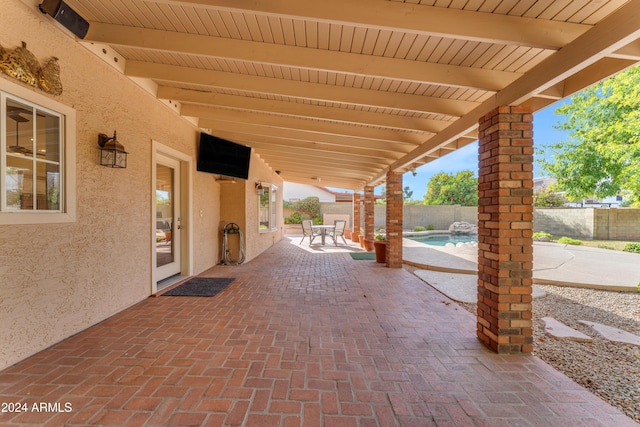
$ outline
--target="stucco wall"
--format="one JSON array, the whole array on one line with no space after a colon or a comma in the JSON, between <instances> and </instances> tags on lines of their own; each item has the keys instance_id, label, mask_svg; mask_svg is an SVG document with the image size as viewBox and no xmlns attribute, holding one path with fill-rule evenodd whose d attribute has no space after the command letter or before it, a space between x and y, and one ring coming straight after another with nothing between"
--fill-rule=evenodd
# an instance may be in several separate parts
<instances>
[{"instance_id":1,"label":"stucco wall","mask_svg":"<svg viewBox=\"0 0 640 427\"><path fill-rule=\"evenodd\" d=\"M197 274L214 265L218 252L218 226L220 219L220 189L213 176L195 171L197 129L98 58L54 25L47 16L19 1L3 0L0 16L0 45L11 50L24 42L42 63L52 56L59 57L64 94L51 98L76 110L76 164L68 166L76 169L77 219L73 223L34 225L0 225L0 365L0 369L16 362L99 321L149 296L151 291L152 251L152 140L193 157L192 170L193 186L192 213L191 230L193 237L193 273ZM112 134L114 128L129 154L127 169L104 168L98 165L97 134L102 133ZM11 84L21 84L1 74L0 79ZM29 87L33 93L44 93Z\"/></svg>"},{"instance_id":2,"label":"stucco wall","mask_svg":"<svg viewBox=\"0 0 640 427\"><path fill-rule=\"evenodd\" d=\"M266 249L282 239L284 222L283 217L283 180L266 165L263 160L254 154L251 161L251 169L249 174L249 178L246 183L247 187L245 194L245 220L246 258L247 262L254 258ZM255 191L255 184L258 182L274 185L278 187L277 192L277 200L276 205L278 222L275 226L275 230L260 232L258 219L259 197Z\"/></svg>"}]
</instances>

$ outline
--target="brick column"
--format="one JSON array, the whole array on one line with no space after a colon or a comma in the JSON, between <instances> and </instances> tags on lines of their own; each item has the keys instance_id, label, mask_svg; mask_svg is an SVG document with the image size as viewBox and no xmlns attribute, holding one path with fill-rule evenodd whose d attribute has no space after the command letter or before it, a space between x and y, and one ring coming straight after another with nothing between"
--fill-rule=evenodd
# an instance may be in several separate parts
<instances>
[{"instance_id":1,"label":"brick column","mask_svg":"<svg viewBox=\"0 0 640 427\"><path fill-rule=\"evenodd\" d=\"M353 231L359 233L361 225L361 208L360 204L361 196L359 193L354 192L353 197Z\"/></svg>"},{"instance_id":2,"label":"brick column","mask_svg":"<svg viewBox=\"0 0 640 427\"><path fill-rule=\"evenodd\" d=\"M365 239L369 240L373 240L375 236L375 229L374 208L375 204L374 195L374 187L370 186L366 186L364 189L364 221Z\"/></svg>"},{"instance_id":3,"label":"brick column","mask_svg":"<svg viewBox=\"0 0 640 427\"><path fill-rule=\"evenodd\" d=\"M403 177L402 173L388 172L386 179L386 233L387 237L386 254L386 266L392 268L402 268L402 241L403 219L403 190L402 185L403 181Z\"/></svg>"},{"instance_id":4,"label":"brick column","mask_svg":"<svg viewBox=\"0 0 640 427\"><path fill-rule=\"evenodd\" d=\"M479 173L478 188L479 192L478 221L479 230L478 265L478 296L477 335L480 341L498 353L507 354L526 354L532 351L533 334L532 325L533 211L533 118L531 109L519 107L499 107L479 120Z\"/></svg>"}]
</instances>

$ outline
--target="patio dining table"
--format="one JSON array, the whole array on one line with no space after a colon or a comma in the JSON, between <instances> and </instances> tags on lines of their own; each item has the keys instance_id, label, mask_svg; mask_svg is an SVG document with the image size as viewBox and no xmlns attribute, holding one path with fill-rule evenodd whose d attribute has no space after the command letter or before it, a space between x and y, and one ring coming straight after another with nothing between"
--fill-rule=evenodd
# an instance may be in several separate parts
<instances>
[{"instance_id":1,"label":"patio dining table","mask_svg":"<svg viewBox=\"0 0 640 427\"><path fill-rule=\"evenodd\" d=\"M334 230L335 230L335 225L313 225L312 228L313 230L320 231L321 239L321 244L325 246L325 242L327 234Z\"/></svg>"}]
</instances>

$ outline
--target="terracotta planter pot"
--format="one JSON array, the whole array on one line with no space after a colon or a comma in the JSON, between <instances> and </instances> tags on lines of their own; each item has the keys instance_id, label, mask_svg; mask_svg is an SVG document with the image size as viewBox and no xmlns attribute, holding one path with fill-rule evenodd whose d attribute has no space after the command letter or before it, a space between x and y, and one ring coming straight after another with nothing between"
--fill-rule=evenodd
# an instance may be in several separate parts
<instances>
[{"instance_id":1,"label":"terracotta planter pot","mask_svg":"<svg viewBox=\"0 0 640 427\"><path fill-rule=\"evenodd\" d=\"M376 240L374 243L375 252L376 258L376 262L379 263L386 263L386 246L387 242L384 240Z\"/></svg>"},{"instance_id":2,"label":"terracotta planter pot","mask_svg":"<svg viewBox=\"0 0 640 427\"><path fill-rule=\"evenodd\" d=\"M352 230L348 228L347 227L344 231L344 237L347 239L351 239Z\"/></svg>"},{"instance_id":3,"label":"terracotta planter pot","mask_svg":"<svg viewBox=\"0 0 640 427\"><path fill-rule=\"evenodd\" d=\"M351 237L352 242L356 243L359 242L359 232L353 231L352 230Z\"/></svg>"},{"instance_id":4,"label":"terracotta planter pot","mask_svg":"<svg viewBox=\"0 0 640 427\"><path fill-rule=\"evenodd\" d=\"M361 234L358 235L359 243L361 248L364 248L364 244L365 236Z\"/></svg>"},{"instance_id":5,"label":"terracotta planter pot","mask_svg":"<svg viewBox=\"0 0 640 427\"><path fill-rule=\"evenodd\" d=\"M374 244L375 240L364 239L364 249L368 252L370 252L374 250Z\"/></svg>"}]
</instances>

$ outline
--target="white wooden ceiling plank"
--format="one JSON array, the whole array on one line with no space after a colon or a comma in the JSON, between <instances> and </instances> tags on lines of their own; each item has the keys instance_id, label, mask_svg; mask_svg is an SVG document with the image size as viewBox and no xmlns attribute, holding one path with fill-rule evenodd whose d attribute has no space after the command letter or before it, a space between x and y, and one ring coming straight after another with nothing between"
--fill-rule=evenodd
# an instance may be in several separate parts
<instances>
[{"instance_id":1,"label":"white wooden ceiling plank","mask_svg":"<svg viewBox=\"0 0 640 427\"><path fill-rule=\"evenodd\" d=\"M392 31L387 42L387 46L382 53L382 56L393 58L403 59L403 55L399 55L398 51L404 35L405 34L397 31Z\"/></svg>"},{"instance_id":2,"label":"white wooden ceiling plank","mask_svg":"<svg viewBox=\"0 0 640 427\"><path fill-rule=\"evenodd\" d=\"M243 35L245 38L256 41L264 42L265 40L259 24L256 15L252 14L236 14L234 16L237 23L238 27L242 26L242 33L247 35Z\"/></svg>"},{"instance_id":3,"label":"white wooden ceiling plank","mask_svg":"<svg viewBox=\"0 0 640 427\"><path fill-rule=\"evenodd\" d=\"M408 59L407 57L409 52L413 46L418 36L415 34L411 34L403 33L399 44L396 50L395 57L402 59Z\"/></svg>"},{"instance_id":4,"label":"white wooden ceiling plank","mask_svg":"<svg viewBox=\"0 0 640 427\"><path fill-rule=\"evenodd\" d=\"M293 19L292 22L293 29L296 46L303 47L310 47L307 39L307 33L306 28L305 21L298 19Z\"/></svg>"},{"instance_id":5,"label":"white wooden ceiling plank","mask_svg":"<svg viewBox=\"0 0 640 427\"><path fill-rule=\"evenodd\" d=\"M159 4L158 7L162 14L159 18L161 22L162 27L160 29L177 32L188 33L182 21L176 16L176 12L172 6L168 5Z\"/></svg>"},{"instance_id":6,"label":"white wooden ceiling plank","mask_svg":"<svg viewBox=\"0 0 640 427\"><path fill-rule=\"evenodd\" d=\"M354 53L361 54L363 50L363 47L368 29L360 27L355 27L354 33L352 39L352 44L350 52Z\"/></svg>"},{"instance_id":7,"label":"white wooden ceiling plank","mask_svg":"<svg viewBox=\"0 0 640 427\"><path fill-rule=\"evenodd\" d=\"M362 45L362 49L361 53L364 55L372 55L376 45L379 33L379 30L375 29L367 29L366 34L364 41Z\"/></svg>"},{"instance_id":8,"label":"white wooden ceiling plank","mask_svg":"<svg viewBox=\"0 0 640 427\"><path fill-rule=\"evenodd\" d=\"M293 20L290 18L281 18L280 20L284 38L284 44L291 46L296 46L296 38L295 31L293 25Z\"/></svg>"},{"instance_id":9,"label":"white wooden ceiling plank","mask_svg":"<svg viewBox=\"0 0 640 427\"><path fill-rule=\"evenodd\" d=\"M467 43L464 48L461 52L461 54L467 54L464 58L457 59L459 65L465 67L473 67L486 52L490 49L491 45L487 43Z\"/></svg>"},{"instance_id":10,"label":"white wooden ceiling plank","mask_svg":"<svg viewBox=\"0 0 640 427\"><path fill-rule=\"evenodd\" d=\"M329 26L329 31L328 36L329 34L328 45L328 50L336 51L340 50L341 41L342 37L342 25L332 23Z\"/></svg>"},{"instance_id":11,"label":"white wooden ceiling plank","mask_svg":"<svg viewBox=\"0 0 640 427\"><path fill-rule=\"evenodd\" d=\"M498 67L506 71L510 71L515 70L527 65L529 61L533 58L535 58L538 52L532 50L532 49L524 47L518 47L510 56L503 61L503 66L502 64ZM536 64L530 65L532 66Z\"/></svg>"},{"instance_id":12,"label":"white wooden ceiling plank","mask_svg":"<svg viewBox=\"0 0 640 427\"><path fill-rule=\"evenodd\" d=\"M455 65L459 65L459 61L456 61L456 57L460 58L464 58L464 54L458 56L468 42L464 40L452 40L451 44L447 48L443 55L441 57L438 62L448 64Z\"/></svg>"},{"instance_id":13,"label":"white wooden ceiling plank","mask_svg":"<svg viewBox=\"0 0 640 427\"><path fill-rule=\"evenodd\" d=\"M432 58L434 53L444 38L440 37L429 37L417 56L416 61L429 62L427 61L436 62L430 58Z\"/></svg>"},{"instance_id":14,"label":"white wooden ceiling plank","mask_svg":"<svg viewBox=\"0 0 640 427\"><path fill-rule=\"evenodd\" d=\"M277 17L269 16L268 19L270 26L274 44L285 44L284 31L282 25L281 19Z\"/></svg>"},{"instance_id":15,"label":"white wooden ceiling plank","mask_svg":"<svg viewBox=\"0 0 640 427\"><path fill-rule=\"evenodd\" d=\"M183 10L186 18L190 23L192 27L194 32L198 34L205 35L209 35L208 31L200 16L195 8L189 7L184 7Z\"/></svg>"},{"instance_id":16,"label":"white wooden ceiling plank","mask_svg":"<svg viewBox=\"0 0 640 427\"><path fill-rule=\"evenodd\" d=\"M347 52L351 53L352 51L353 39L355 27L348 25L343 25L342 28L341 35L340 46L339 50L343 52Z\"/></svg>"},{"instance_id":17,"label":"white wooden ceiling plank","mask_svg":"<svg viewBox=\"0 0 640 427\"><path fill-rule=\"evenodd\" d=\"M212 19L211 13L208 10L200 8L195 8L195 11L198 16L203 24L205 30L203 34L210 36L219 37L220 35L217 29L215 24Z\"/></svg>"},{"instance_id":18,"label":"white wooden ceiling plank","mask_svg":"<svg viewBox=\"0 0 640 427\"><path fill-rule=\"evenodd\" d=\"M231 34L224 21L219 11L215 10L211 10L209 14L212 23L214 27L214 31L218 34L214 34L214 36L219 37L231 37Z\"/></svg>"},{"instance_id":19,"label":"white wooden ceiling plank","mask_svg":"<svg viewBox=\"0 0 640 427\"><path fill-rule=\"evenodd\" d=\"M318 45L318 49L325 50L329 50L330 28L330 24L326 22L318 22L317 25Z\"/></svg>"},{"instance_id":20,"label":"white wooden ceiling plank","mask_svg":"<svg viewBox=\"0 0 640 427\"><path fill-rule=\"evenodd\" d=\"M306 21L304 23L305 27L305 31L306 41L307 47L312 48L319 48L318 35L318 26L316 22Z\"/></svg>"},{"instance_id":21,"label":"white wooden ceiling plank","mask_svg":"<svg viewBox=\"0 0 640 427\"><path fill-rule=\"evenodd\" d=\"M601 20L607 16L615 11L616 9L624 4L626 0L614 0L600 4L600 8L594 11L590 16L584 18L583 24L594 25Z\"/></svg>"},{"instance_id":22,"label":"white wooden ceiling plank","mask_svg":"<svg viewBox=\"0 0 640 427\"><path fill-rule=\"evenodd\" d=\"M261 15L256 15L255 17L258 30L262 36L262 40L267 43L274 43L274 39L272 29L268 17Z\"/></svg>"},{"instance_id":23,"label":"white wooden ceiling plank","mask_svg":"<svg viewBox=\"0 0 640 427\"><path fill-rule=\"evenodd\" d=\"M508 1L503 0L493 9L492 13L496 13L502 15L514 15L512 13L514 6L518 3L531 3L531 1L516 1L512 0Z\"/></svg>"},{"instance_id":24,"label":"white wooden ceiling plank","mask_svg":"<svg viewBox=\"0 0 640 427\"><path fill-rule=\"evenodd\" d=\"M554 1L550 3L547 7L538 17L539 19L554 20L557 15L562 12L562 11L567 5L569 1L561 0L557 0L559 1Z\"/></svg>"},{"instance_id":25,"label":"white wooden ceiling plank","mask_svg":"<svg viewBox=\"0 0 640 427\"><path fill-rule=\"evenodd\" d=\"M475 11L479 11L482 6L485 2L485 0L470 0L468 1L467 1L464 7L464 10Z\"/></svg>"},{"instance_id":26,"label":"white wooden ceiling plank","mask_svg":"<svg viewBox=\"0 0 640 427\"><path fill-rule=\"evenodd\" d=\"M553 19L566 22L577 22L572 19L576 13L588 3L591 2L588 0L573 0L567 3L566 8L563 8L561 12L557 14Z\"/></svg>"},{"instance_id":27,"label":"white wooden ceiling plank","mask_svg":"<svg viewBox=\"0 0 640 427\"><path fill-rule=\"evenodd\" d=\"M242 36L238 28L231 12L223 10L222 9L219 13L220 18L230 38L237 39L242 39Z\"/></svg>"}]
</instances>

